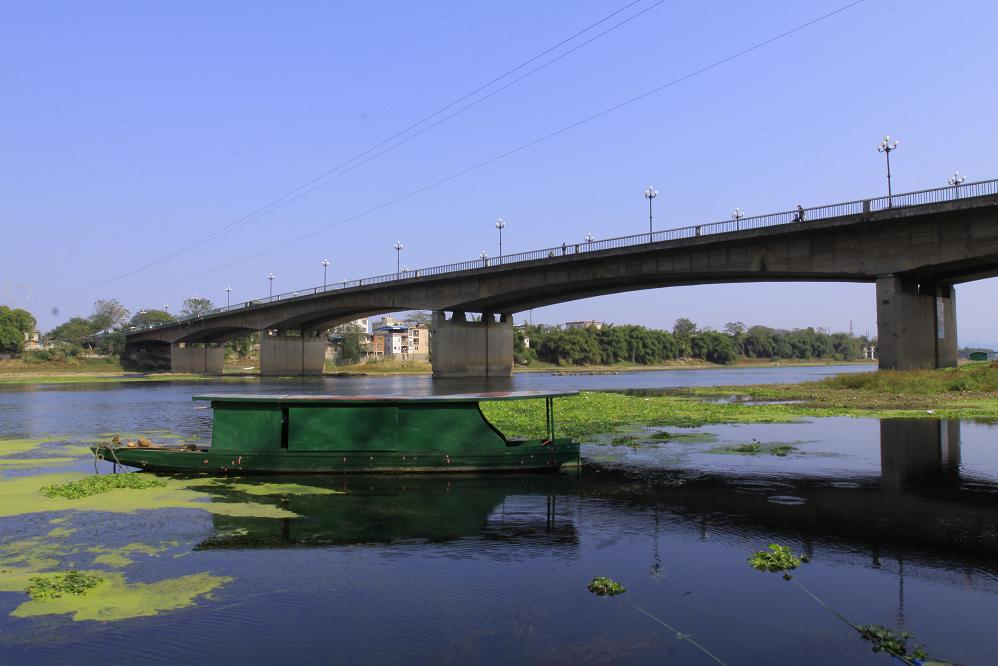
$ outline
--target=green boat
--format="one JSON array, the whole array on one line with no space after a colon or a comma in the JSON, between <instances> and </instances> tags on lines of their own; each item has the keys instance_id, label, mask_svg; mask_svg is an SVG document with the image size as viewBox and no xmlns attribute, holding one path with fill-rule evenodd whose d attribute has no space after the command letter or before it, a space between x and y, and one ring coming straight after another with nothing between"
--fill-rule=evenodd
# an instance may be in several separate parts
<instances>
[{"instance_id":1,"label":"green boat","mask_svg":"<svg viewBox=\"0 0 998 666\"><path fill-rule=\"evenodd\" d=\"M218 394L194 396L194 400L209 401L214 412L211 448L107 444L91 447L97 457L122 465L155 471L224 474L268 473L403 472L460 472L557 470L579 465L579 444L569 438L555 438L553 399L576 392L516 391L512 392L413 397ZM546 435L543 439L506 438L480 411L482 401L545 399Z\"/></svg>"}]
</instances>

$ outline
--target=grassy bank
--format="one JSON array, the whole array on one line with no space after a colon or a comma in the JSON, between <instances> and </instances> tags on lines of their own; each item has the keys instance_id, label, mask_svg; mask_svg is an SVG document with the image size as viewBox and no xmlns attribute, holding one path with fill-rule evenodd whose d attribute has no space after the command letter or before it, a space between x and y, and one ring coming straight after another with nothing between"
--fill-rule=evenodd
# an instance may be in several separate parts
<instances>
[{"instance_id":1,"label":"grassy bank","mask_svg":"<svg viewBox=\"0 0 998 666\"><path fill-rule=\"evenodd\" d=\"M755 359L740 359L735 364L727 365L713 363L699 359L680 359L665 364L645 365L624 363L609 365L581 365L575 366L554 364L535 361L528 366L514 366L513 373L525 373L534 372L572 374L614 374L624 372L679 370L728 369L744 367L762 368L777 367L804 367L838 365L871 365L875 362L865 361L837 361L781 359L777 360Z\"/></svg>"},{"instance_id":2,"label":"grassy bank","mask_svg":"<svg viewBox=\"0 0 998 666\"><path fill-rule=\"evenodd\" d=\"M583 391L579 396L557 399L556 406L557 434L581 437L609 433L634 426L677 427L697 427L709 424L775 423L830 416L890 418L930 417L975 419L998 421L998 366L981 363L943 370L849 374L801 384L698 388L664 395L646 396ZM487 417L508 435L539 437L544 435L544 409L542 401L486 402L482 407Z\"/></svg>"},{"instance_id":3,"label":"grassy bank","mask_svg":"<svg viewBox=\"0 0 998 666\"><path fill-rule=\"evenodd\" d=\"M61 360L34 360L30 355L22 358L8 359L0 359L0 376L19 375L58 374L66 375L79 373L90 374L119 373L124 372L117 358L97 358L67 357Z\"/></svg>"},{"instance_id":4,"label":"grassy bank","mask_svg":"<svg viewBox=\"0 0 998 666\"><path fill-rule=\"evenodd\" d=\"M702 397L742 396L756 400L782 400L799 401L801 408L839 411L858 415L876 411L935 412L938 416L977 418L998 418L998 363L966 363L958 368L909 371L883 371L841 375L806 383L725 387L708 387L685 390L683 394Z\"/></svg>"},{"instance_id":5,"label":"grassy bank","mask_svg":"<svg viewBox=\"0 0 998 666\"><path fill-rule=\"evenodd\" d=\"M427 361L400 361L388 359L379 359L362 363L342 365L327 362L324 369L326 374L347 373L374 374L432 374L431 364Z\"/></svg>"}]
</instances>

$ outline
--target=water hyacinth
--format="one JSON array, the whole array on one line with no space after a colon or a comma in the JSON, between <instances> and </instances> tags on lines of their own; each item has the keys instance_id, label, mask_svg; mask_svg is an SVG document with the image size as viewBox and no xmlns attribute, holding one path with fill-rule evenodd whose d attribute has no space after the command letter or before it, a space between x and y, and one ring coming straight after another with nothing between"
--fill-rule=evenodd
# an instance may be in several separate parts
<instances>
[{"instance_id":1,"label":"water hyacinth","mask_svg":"<svg viewBox=\"0 0 998 666\"><path fill-rule=\"evenodd\" d=\"M139 489L166 486L165 482L150 474L129 473L125 474L103 475L90 476L80 480L55 485L45 486L40 489L41 494L51 498L60 497L71 499L77 499L94 495L120 488Z\"/></svg>"},{"instance_id":2,"label":"water hyacinth","mask_svg":"<svg viewBox=\"0 0 998 666\"><path fill-rule=\"evenodd\" d=\"M592 593L598 596L614 596L625 593L626 589L619 583L605 576L597 576L587 585L587 589Z\"/></svg>"}]
</instances>

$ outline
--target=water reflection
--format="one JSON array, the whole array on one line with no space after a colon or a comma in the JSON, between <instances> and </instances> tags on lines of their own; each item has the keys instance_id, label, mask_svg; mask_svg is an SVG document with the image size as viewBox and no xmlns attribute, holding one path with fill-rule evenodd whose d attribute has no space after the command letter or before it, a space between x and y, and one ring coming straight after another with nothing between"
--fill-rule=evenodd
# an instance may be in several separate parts
<instances>
[{"instance_id":1,"label":"water reflection","mask_svg":"<svg viewBox=\"0 0 998 666\"><path fill-rule=\"evenodd\" d=\"M553 549L573 548L578 545L575 524L558 512L559 497L576 493L577 476L539 474L523 476L490 475L468 476L430 475L409 476L353 475L338 477L282 477L280 481L333 490L343 494L283 495L274 503L298 516L281 520L214 516L215 535L198 545L197 549L377 544L445 543L466 538L514 544L526 552L537 548L548 554ZM248 501L244 492L222 492L222 501Z\"/></svg>"},{"instance_id":2,"label":"water reflection","mask_svg":"<svg viewBox=\"0 0 998 666\"><path fill-rule=\"evenodd\" d=\"M960 482L961 423L957 420L915 419L885 419L880 422L881 440L881 478L885 487L898 489L908 487L952 486Z\"/></svg>"},{"instance_id":3,"label":"water reflection","mask_svg":"<svg viewBox=\"0 0 998 666\"><path fill-rule=\"evenodd\" d=\"M816 475L800 469L794 476L714 472L589 464L577 478L554 475L512 476L375 476L303 477L294 482L346 492L338 495L291 495L268 499L299 517L280 520L214 516L215 534L198 548L294 547L324 545L443 543L458 540L501 543L524 550L571 549L579 546L578 505L596 501L597 511L610 513L617 529L647 531L645 514L652 513L655 536L651 572L661 570L657 536L662 512L693 526L702 541L716 532L743 540L774 532L807 543L832 537L876 560L884 548L914 552L919 556L956 558L990 569L998 552L998 510L992 498L993 481L960 478L960 422L925 419L906 419L881 422L881 478L864 474ZM230 499L247 501L245 494Z\"/></svg>"}]
</instances>

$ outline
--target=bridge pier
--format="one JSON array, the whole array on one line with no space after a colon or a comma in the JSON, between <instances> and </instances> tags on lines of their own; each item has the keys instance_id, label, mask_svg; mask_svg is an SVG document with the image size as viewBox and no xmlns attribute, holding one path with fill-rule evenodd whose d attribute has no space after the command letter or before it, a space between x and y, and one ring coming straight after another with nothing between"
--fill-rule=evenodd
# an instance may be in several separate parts
<instances>
[{"instance_id":1,"label":"bridge pier","mask_svg":"<svg viewBox=\"0 0 998 666\"><path fill-rule=\"evenodd\" d=\"M921 283L913 279L891 275L876 279L879 368L901 370L957 367L957 330L954 286L941 284Z\"/></svg>"},{"instance_id":2,"label":"bridge pier","mask_svg":"<svg viewBox=\"0 0 998 666\"><path fill-rule=\"evenodd\" d=\"M260 332L260 376L290 376L321 375L324 370L326 341L322 330L265 330Z\"/></svg>"},{"instance_id":3,"label":"bridge pier","mask_svg":"<svg viewBox=\"0 0 998 666\"><path fill-rule=\"evenodd\" d=\"M510 377L513 364L513 340L514 336L512 317L508 314L501 314L498 323L493 313L483 313L481 322L469 321L464 312L455 311L451 319L447 319L444 311L433 311L431 328L431 359L434 377Z\"/></svg>"},{"instance_id":4,"label":"bridge pier","mask_svg":"<svg viewBox=\"0 0 998 666\"><path fill-rule=\"evenodd\" d=\"M222 374L224 362L224 344L214 343L173 343L170 349L170 371L176 373L211 374Z\"/></svg>"}]
</instances>

